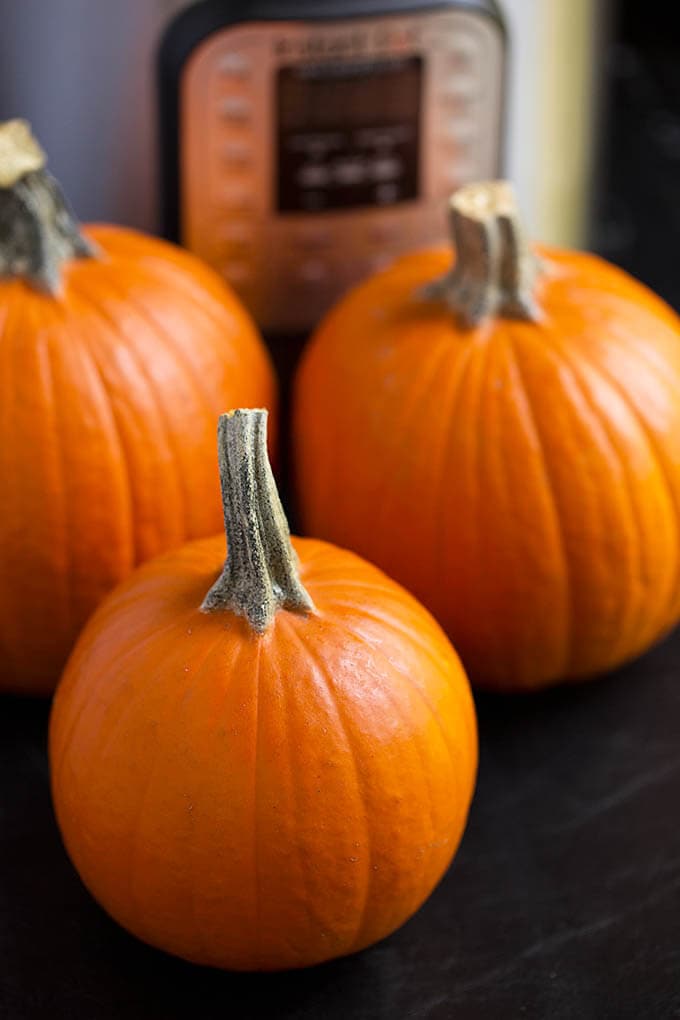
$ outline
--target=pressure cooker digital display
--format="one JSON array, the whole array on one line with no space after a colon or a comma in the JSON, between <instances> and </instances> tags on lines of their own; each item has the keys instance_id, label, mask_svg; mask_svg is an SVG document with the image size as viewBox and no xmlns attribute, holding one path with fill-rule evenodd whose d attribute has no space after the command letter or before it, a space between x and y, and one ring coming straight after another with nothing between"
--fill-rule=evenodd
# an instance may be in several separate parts
<instances>
[{"instance_id":1,"label":"pressure cooker digital display","mask_svg":"<svg viewBox=\"0 0 680 1020\"><path fill-rule=\"evenodd\" d=\"M492 0L206 0L190 7L172 24L161 50L161 79L165 233L209 262L237 292L267 334L299 333L311 329L343 291L408 250L447 242L447 196L469 180L496 176L500 170L504 43L503 28Z\"/></svg>"},{"instance_id":2,"label":"pressure cooker digital display","mask_svg":"<svg viewBox=\"0 0 680 1020\"><path fill-rule=\"evenodd\" d=\"M278 117L276 179L279 211L317 213L324 210L392 205L416 198L419 191L419 136L423 61L419 56L376 62L301 65L281 68L278 73Z\"/></svg>"}]
</instances>

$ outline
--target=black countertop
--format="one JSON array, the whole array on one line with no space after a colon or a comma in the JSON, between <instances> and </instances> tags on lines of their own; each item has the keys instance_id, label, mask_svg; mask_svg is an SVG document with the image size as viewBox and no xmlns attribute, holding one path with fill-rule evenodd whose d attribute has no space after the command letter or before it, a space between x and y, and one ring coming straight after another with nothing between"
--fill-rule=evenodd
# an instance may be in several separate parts
<instances>
[{"instance_id":1,"label":"black countertop","mask_svg":"<svg viewBox=\"0 0 680 1020\"><path fill-rule=\"evenodd\" d=\"M80 884L63 851L50 808L45 745L47 706L19 700L4 700L0 720L0 1013L2 1020L181 1020L403 1020L512 1020L526 1017L577 1020L664 1020L680 1014L680 632L632 666L597 682L526 697L478 697L481 745L479 782L466 836L451 869L426 906L398 933L364 953L310 970L270 976L229 974L193 967L140 944L110 921Z\"/></svg>"}]
</instances>

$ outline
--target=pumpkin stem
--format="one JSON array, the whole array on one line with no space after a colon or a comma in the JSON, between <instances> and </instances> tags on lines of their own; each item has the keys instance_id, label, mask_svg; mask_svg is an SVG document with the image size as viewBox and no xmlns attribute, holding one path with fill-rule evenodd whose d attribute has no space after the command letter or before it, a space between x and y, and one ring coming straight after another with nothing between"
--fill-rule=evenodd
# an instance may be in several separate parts
<instances>
[{"instance_id":1,"label":"pumpkin stem","mask_svg":"<svg viewBox=\"0 0 680 1020\"><path fill-rule=\"evenodd\" d=\"M206 596L201 609L205 612L229 611L245 616L255 631L262 633L270 626L279 607L304 614L313 609L313 602L299 579L297 557L291 544L289 529L268 458L266 437L268 411L260 409L250 410L239 409L221 416L218 425L218 454L225 526L228 543L227 558L221 575Z\"/></svg>"},{"instance_id":2,"label":"pumpkin stem","mask_svg":"<svg viewBox=\"0 0 680 1020\"><path fill-rule=\"evenodd\" d=\"M451 272L425 289L425 298L444 301L465 327L475 327L491 315L534 321L541 317L534 299L534 288L539 269L538 260L529 248L520 221L516 198L512 187L508 181L491 181L467 185L454 193L450 200L450 224L456 259Z\"/></svg>"},{"instance_id":3,"label":"pumpkin stem","mask_svg":"<svg viewBox=\"0 0 680 1020\"><path fill-rule=\"evenodd\" d=\"M32 134L27 121L11 120L0 124L0 280L20 277L37 289L56 295L60 289L62 263L75 258L93 257L96 253L94 246L82 235L57 182L46 170L46 156Z\"/></svg>"}]
</instances>

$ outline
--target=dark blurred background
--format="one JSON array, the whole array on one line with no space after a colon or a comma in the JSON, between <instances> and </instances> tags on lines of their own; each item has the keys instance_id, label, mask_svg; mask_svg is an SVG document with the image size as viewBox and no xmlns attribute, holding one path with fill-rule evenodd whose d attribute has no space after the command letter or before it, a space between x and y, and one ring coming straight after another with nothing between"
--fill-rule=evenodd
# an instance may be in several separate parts
<instances>
[{"instance_id":1,"label":"dark blurred background","mask_svg":"<svg viewBox=\"0 0 680 1020\"><path fill-rule=\"evenodd\" d=\"M680 35L675 4L649 5L631 0L620 0L612 5L611 16L612 36L602 55L604 69L605 95L602 135L598 144L599 167L597 172L591 240L593 248L644 280L675 306L680 307L680 272L677 259L680 242Z\"/></svg>"}]
</instances>

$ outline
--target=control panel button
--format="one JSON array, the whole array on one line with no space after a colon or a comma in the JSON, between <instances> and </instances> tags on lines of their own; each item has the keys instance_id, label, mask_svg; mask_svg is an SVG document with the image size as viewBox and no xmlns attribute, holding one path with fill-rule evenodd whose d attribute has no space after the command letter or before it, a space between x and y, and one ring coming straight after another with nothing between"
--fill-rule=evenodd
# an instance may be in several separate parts
<instances>
[{"instance_id":1,"label":"control panel button","mask_svg":"<svg viewBox=\"0 0 680 1020\"><path fill-rule=\"evenodd\" d=\"M303 188L321 188L328 185L330 178L329 168L325 165L319 164L305 164L300 169L297 176L300 184Z\"/></svg>"},{"instance_id":2,"label":"control panel button","mask_svg":"<svg viewBox=\"0 0 680 1020\"><path fill-rule=\"evenodd\" d=\"M246 97L238 95L230 95L223 98L220 105L221 112L224 117L228 119L240 122L244 122L250 119L251 115L251 105L249 101Z\"/></svg>"},{"instance_id":3,"label":"control panel button","mask_svg":"<svg viewBox=\"0 0 680 1020\"><path fill-rule=\"evenodd\" d=\"M367 173L367 168L363 160L346 159L341 161L336 162L333 167L333 178L339 184L346 186L350 186L360 184L366 179Z\"/></svg>"},{"instance_id":4,"label":"control panel button","mask_svg":"<svg viewBox=\"0 0 680 1020\"><path fill-rule=\"evenodd\" d=\"M473 140L477 134L477 126L472 119L460 117L448 119L445 132L447 140L459 143L467 143Z\"/></svg>"},{"instance_id":5,"label":"control panel button","mask_svg":"<svg viewBox=\"0 0 680 1020\"><path fill-rule=\"evenodd\" d=\"M251 148L247 143L236 140L231 140L226 142L223 148L224 159L227 164L241 167L250 164L252 157L252 152Z\"/></svg>"},{"instance_id":6,"label":"control panel button","mask_svg":"<svg viewBox=\"0 0 680 1020\"><path fill-rule=\"evenodd\" d=\"M454 43L448 51L448 63L450 68L459 72L469 73L474 69L474 65L479 55L479 44L472 36L458 35Z\"/></svg>"},{"instance_id":7,"label":"control panel button","mask_svg":"<svg viewBox=\"0 0 680 1020\"><path fill-rule=\"evenodd\" d=\"M403 171L403 164L401 160L395 157L385 156L375 159L371 164L371 174L374 180L379 181L392 180L399 177Z\"/></svg>"},{"instance_id":8,"label":"control panel button","mask_svg":"<svg viewBox=\"0 0 680 1020\"><path fill-rule=\"evenodd\" d=\"M479 94L480 89L479 82L473 77L454 77L448 81L441 94L443 100L449 104L455 103L468 102L476 98Z\"/></svg>"},{"instance_id":9,"label":"control panel button","mask_svg":"<svg viewBox=\"0 0 680 1020\"><path fill-rule=\"evenodd\" d=\"M450 165L444 176L443 182L446 190L450 192L455 190L474 179L476 175L476 161L463 157Z\"/></svg>"},{"instance_id":10,"label":"control panel button","mask_svg":"<svg viewBox=\"0 0 680 1020\"><path fill-rule=\"evenodd\" d=\"M220 193L223 204L229 208L239 210L247 210L253 205L253 195L252 188L246 183L242 183L238 181L232 181L224 184Z\"/></svg>"},{"instance_id":11,"label":"control panel button","mask_svg":"<svg viewBox=\"0 0 680 1020\"><path fill-rule=\"evenodd\" d=\"M452 89L443 91L440 98L440 104L446 114L458 117L465 117L474 118L477 114L477 105L478 95L475 93L464 93Z\"/></svg>"},{"instance_id":12,"label":"control panel button","mask_svg":"<svg viewBox=\"0 0 680 1020\"><path fill-rule=\"evenodd\" d=\"M251 70L251 60L245 55L238 52L232 51L221 57L218 63L218 69L222 74L241 78L248 76Z\"/></svg>"}]
</instances>

